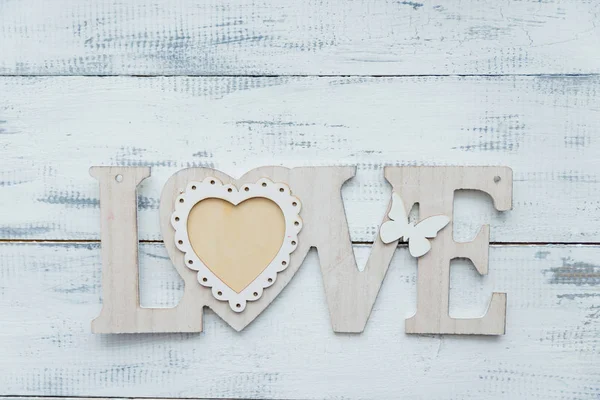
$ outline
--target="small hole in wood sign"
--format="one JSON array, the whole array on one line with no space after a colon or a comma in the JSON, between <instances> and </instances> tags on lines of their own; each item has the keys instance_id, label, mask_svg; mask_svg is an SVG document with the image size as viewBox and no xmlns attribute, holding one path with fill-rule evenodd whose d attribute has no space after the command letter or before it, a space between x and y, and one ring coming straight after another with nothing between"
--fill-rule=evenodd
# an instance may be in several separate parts
<instances>
[{"instance_id":1,"label":"small hole in wood sign","mask_svg":"<svg viewBox=\"0 0 600 400\"><path fill-rule=\"evenodd\" d=\"M210 287L215 298L228 302L232 311L241 312L245 309L247 301L254 301L261 297L264 288L272 285L278 273L288 267L290 255L297 247L297 236L302 227L299 215L299 201L284 184L275 184L265 177L254 184L245 184L240 191L232 185L225 185L216 178L210 177L201 182L191 182L179 197L170 221L176 232L175 237L176 248L185 253L186 266L198 272L198 281L202 286Z\"/></svg>"}]
</instances>

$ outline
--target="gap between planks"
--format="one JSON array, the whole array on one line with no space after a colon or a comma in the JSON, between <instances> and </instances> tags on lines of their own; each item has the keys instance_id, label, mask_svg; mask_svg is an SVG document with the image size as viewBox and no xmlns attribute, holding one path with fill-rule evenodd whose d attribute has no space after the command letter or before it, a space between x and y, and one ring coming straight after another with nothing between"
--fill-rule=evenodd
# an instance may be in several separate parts
<instances>
[{"instance_id":1,"label":"gap between planks","mask_svg":"<svg viewBox=\"0 0 600 400\"><path fill-rule=\"evenodd\" d=\"M489 243L490 246L554 246L582 246L589 247L600 246L600 242L510 242L494 241ZM101 243L100 239L0 239L0 243L30 243L32 244L47 243ZM143 244L161 244L165 242L162 240L139 240L138 243ZM352 241L352 245L373 245L373 242L367 241ZM407 243L399 243L397 247L407 247Z\"/></svg>"},{"instance_id":2,"label":"gap between planks","mask_svg":"<svg viewBox=\"0 0 600 400\"><path fill-rule=\"evenodd\" d=\"M51 75L43 74L0 74L0 78L35 78L68 77L103 78L123 77L128 78L172 78L177 77L186 78L350 78L354 77L367 78L415 78L438 77L484 77L491 78L514 77L564 77L568 78L593 77L600 76L600 73L550 73L512 74L507 74L379 74L375 75L371 74L233 74L229 75L225 74L156 74L152 75L136 74L93 74L87 75L73 74L55 74Z\"/></svg>"}]
</instances>

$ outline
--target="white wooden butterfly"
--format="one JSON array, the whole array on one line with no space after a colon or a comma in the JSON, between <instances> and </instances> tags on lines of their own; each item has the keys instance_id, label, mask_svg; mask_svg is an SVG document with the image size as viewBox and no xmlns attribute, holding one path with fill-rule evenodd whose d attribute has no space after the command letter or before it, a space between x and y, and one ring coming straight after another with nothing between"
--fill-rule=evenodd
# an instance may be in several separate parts
<instances>
[{"instance_id":1,"label":"white wooden butterfly","mask_svg":"<svg viewBox=\"0 0 600 400\"><path fill-rule=\"evenodd\" d=\"M444 215L438 215L427 218L416 224L409 222L404 203L402 199L395 191L392 195L392 205L389 214L390 221L383 223L380 229L380 237L383 242L387 244L403 238L405 242L408 241L410 254L414 257L420 257L424 255L432 248L428 238L435 238L440 230L441 230L450 222L450 218Z\"/></svg>"}]
</instances>

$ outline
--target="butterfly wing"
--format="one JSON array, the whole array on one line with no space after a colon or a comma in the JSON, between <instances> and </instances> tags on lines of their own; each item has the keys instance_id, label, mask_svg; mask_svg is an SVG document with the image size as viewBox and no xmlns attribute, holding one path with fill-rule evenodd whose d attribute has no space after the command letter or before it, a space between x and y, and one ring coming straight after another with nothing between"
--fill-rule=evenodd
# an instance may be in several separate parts
<instances>
[{"instance_id":1,"label":"butterfly wing","mask_svg":"<svg viewBox=\"0 0 600 400\"><path fill-rule=\"evenodd\" d=\"M438 215L427 218L419 223L415 226L413 236L417 237L430 238L435 238L440 230L441 230L450 222L450 218L444 215Z\"/></svg>"},{"instance_id":2,"label":"butterfly wing","mask_svg":"<svg viewBox=\"0 0 600 400\"><path fill-rule=\"evenodd\" d=\"M392 195L392 202L388 216L392 220L383 223L380 229L380 237L383 242L387 244L398 240L407 233L408 223L407 217L403 202L401 198L397 193L393 192Z\"/></svg>"},{"instance_id":3,"label":"butterfly wing","mask_svg":"<svg viewBox=\"0 0 600 400\"><path fill-rule=\"evenodd\" d=\"M435 238L440 230L444 228L450 221L449 217L442 215L438 215L427 218L416 225L412 231L409 240L409 251L413 257L420 257L427 253L431 248L431 244L428 238Z\"/></svg>"},{"instance_id":4,"label":"butterfly wing","mask_svg":"<svg viewBox=\"0 0 600 400\"><path fill-rule=\"evenodd\" d=\"M386 221L380 228L380 237L382 241L387 244L398 240L405 235L407 222L405 221Z\"/></svg>"},{"instance_id":5,"label":"butterfly wing","mask_svg":"<svg viewBox=\"0 0 600 400\"><path fill-rule=\"evenodd\" d=\"M388 217L393 220L398 221L408 222L408 216L407 216L404 203L401 197L394 191L392 194L392 204L389 212Z\"/></svg>"},{"instance_id":6,"label":"butterfly wing","mask_svg":"<svg viewBox=\"0 0 600 400\"><path fill-rule=\"evenodd\" d=\"M431 245L428 239L422 236L412 237L409 240L409 251L412 256L416 258L420 257L427 253L431 249Z\"/></svg>"}]
</instances>

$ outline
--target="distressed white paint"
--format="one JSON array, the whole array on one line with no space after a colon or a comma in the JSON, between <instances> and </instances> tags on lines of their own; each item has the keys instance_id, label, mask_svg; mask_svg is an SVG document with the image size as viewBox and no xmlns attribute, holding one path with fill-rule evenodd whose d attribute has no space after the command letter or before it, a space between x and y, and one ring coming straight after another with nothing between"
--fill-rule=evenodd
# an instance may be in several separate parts
<instances>
[{"instance_id":1,"label":"distressed white paint","mask_svg":"<svg viewBox=\"0 0 600 400\"><path fill-rule=\"evenodd\" d=\"M599 25L600 2L593 0L468 0L377 0L325 0L321 1L239 0L208 1L196 0L157 0L153 1L101 0L90 2L74 0L5 0L0 3L0 74L76 75L117 74L247 75L252 74L362 74L371 75L586 73L600 73Z\"/></svg>"},{"instance_id":2,"label":"distressed white paint","mask_svg":"<svg viewBox=\"0 0 600 400\"><path fill-rule=\"evenodd\" d=\"M600 116L600 77L543 77L315 78L93 78L89 77L9 78L0 79L0 193L0 226L0 239L99 239L98 186L87 172L90 165L152 166L152 176L139 187L140 240L160 240L158 209L161 187L174 172L187 166L209 166L236 176L261 165L358 165L358 173L342 190L353 241L371 242L376 234L392 193L383 176L383 165L507 165L514 170L514 207L510 213L495 213L489 197L478 193L459 194L453 218L456 240L470 240L483 224L490 223L492 242L600 242L600 142L598 135Z\"/></svg>"},{"instance_id":3,"label":"distressed white paint","mask_svg":"<svg viewBox=\"0 0 600 400\"><path fill-rule=\"evenodd\" d=\"M405 248L398 249L364 333L357 335L332 333L316 254L311 253L290 284L264 313L242 332L236 332L211 312L205 316L205 332L198 334L92 335L88 323L100 310L100 251L98 243L0 243L0 386L3 394L59 396L189 397L216 398L321 399L425 398L448 399L493 398L559 398L596 399L600 388L600 339L598 246L491 246L489 276L481 277L466 263L456 262L452 271L450 313L457 318L483 314L488 304L490 291L508 291L507 335L500 337L417 336L404 334L404 320L416 311L416 263ZM142 305L156 307L174 306L184 290L162 244L140 245ZM354 249L360 263L365 263L370 248L361 244Z\"/></svg>"}]
</instances>

